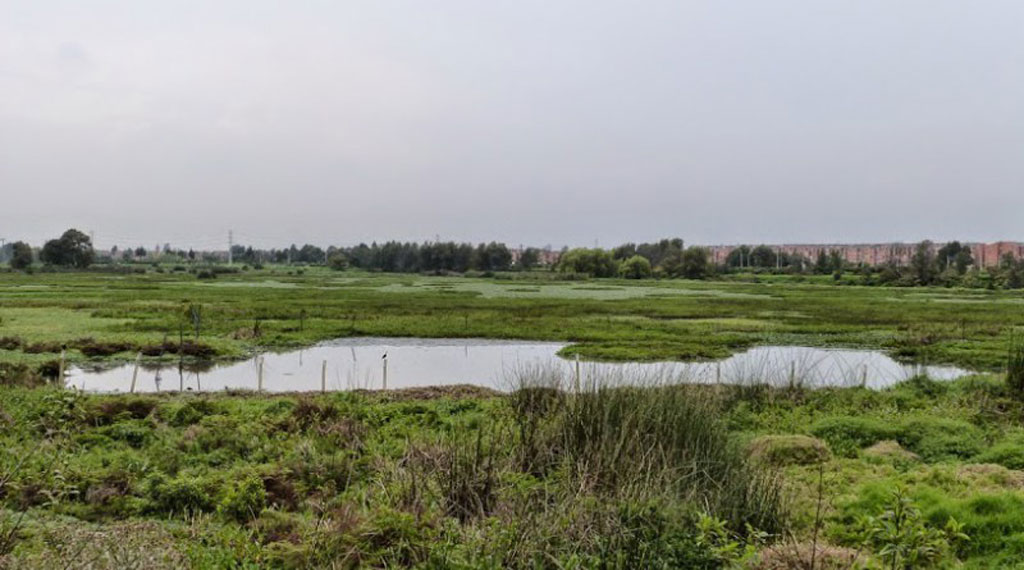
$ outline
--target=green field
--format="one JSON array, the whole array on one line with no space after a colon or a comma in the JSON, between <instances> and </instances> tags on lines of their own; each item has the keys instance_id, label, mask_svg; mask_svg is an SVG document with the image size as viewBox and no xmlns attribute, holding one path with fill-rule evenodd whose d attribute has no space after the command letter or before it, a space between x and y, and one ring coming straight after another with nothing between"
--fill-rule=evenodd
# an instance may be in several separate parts
<instances>
[{"instance_id":1,"label":"green field","mask_svg":"<svg viewBox=\"0 0 1024 570\"><path fill-rule=\"evenodd\" d=\"M187 274L161 273L110 275L83 273L0 274L0 351L0 363L45 363L67 344L70 359L96 358L125 360L141 349L151 358L174 356L181 337L220 358L240 357L257 349L307 345L322 340L348 336L474 337L563 341L573 343L566 351L593 359L630 360L678 360L722 357L757 344L783 344L880 348L897 357L995 370L1002 366L1007 342L1015 326L1024 325L1024 297L1020 292L839 286L775 280L764 283L742 283L669 280L639 284L627 281L552 281L546 273L540 278L479 279L351 274L309 268L303 273L279 269L227 274L213 280L198 280ZM201 319L197 338L189 307L198 307Z\"/></svg>"},{"instance_id":2,"label":"green field","mask_svg":"<svg viewBox=\"0 0 1024 570\"><path fill-rule=\"evenodd\" d=\"M545 274L475 278L400 276L280 268L221 275L209 281L174 272L121 275L90 273L0 274L0 502L0 566L48 569L70 559L90 568L358 568L812 568L876 568L1024 568L1024 399L1005 384L1004 371L1010 339L1024 322L1024 298L1019 293L945 289L860 287L804 282L558 281ZM299 346L337 337L365 335L559 340L586 358L626 360L717 358L761 343L876 348L901 358L973 367L979 374L946 384L919 377L887 390L744 387L603 388L576 394L559 391L552 377L524 378L524 389L503 396L472 388L301 396L240 393L109 396L81 394L42 385L63 347L74 361L178 358L178 352L230 360L264 348Z\"/></svg>"}]
</instances>

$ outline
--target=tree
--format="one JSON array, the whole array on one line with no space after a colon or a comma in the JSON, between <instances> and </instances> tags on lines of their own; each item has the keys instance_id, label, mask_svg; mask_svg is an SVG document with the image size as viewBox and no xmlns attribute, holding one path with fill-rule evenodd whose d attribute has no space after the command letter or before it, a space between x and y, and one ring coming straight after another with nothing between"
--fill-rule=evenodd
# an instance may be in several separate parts
<instances>
[{"instance_id":1,"label":"tree","mask_svg":"<svg viewBox=\"0 0 1024 570\"><path fill-rule=\"evenodd\" d=\"M726 258L725 265L731 268L742 268L750 266L750 258L751 248L746 245L741 245L731 250Z\"/></svg>"},{"instance_id":2,"label":"tree","mask_svg":"<svg viewBox=\"0 0 1024 570\"><path fill-rule=\"evenodd\" d=\"M938 273L933 245L931 241L926 240L918 243L910 260L910 265L911 271L917 283L921 285L929 285L933 283Z\"/></svg>"},{"instance_id":3,"label":"tree","mask_svg":"<svg viewBox=\"0 0 1024 570\"><path fill-rule=\"evenodd\" d=\"M626 243L615 248L612 252L613 257L617 260L624 260L632 257L637 254L637 247L635 243Z\"/></svg>"},{"instance_id":4,"label":"tree","mask_svg":"<svg viewBox=\"0 0 1024 570\"><path fill-rule=\"evenodd\" d=\"M12 243L10 265L13 269L20 270L27 269L33 262L33 252L31 247L27 243L20 241Z\"/></svg>"},{"instance_id":5,"label":"tree","mask_svg":"<svg viewBox=\"0 0 1024 570\"><path fill-rule=\"evenodd\" d=\"M617 274L618 264L609 251L597 248L593 249L578 248L567 251L563 254L559 262L559 271L568 272L585 273L595 277L611 277Z\"/></svg>"},{"instance_id":6,"label":"tree","mask_svg":"<svg viewBox=\"0 0 1024 570\"><path fill-rule=\"evenodd\" d=\"M86 268L94 262L95 255L90 238L85 234L75 229L68 229L60 238L47 241L40 253L40 260L50 265L79 268Z\"/></svg>"},{"instance_id":7,"label":"tree","mask_svg":"<svg viewBox=\"0 0 1024 570\"><path fill-rule=\"evenodd\" d=\"M952 241L937 250L936 255L936 262L939 272L943 272L949 267L953 267L959 275L965 274L969 266L973 265L973 256L969 247L960 243L959 241Z\"/></svg>"},{"instance_id":8,"label":"tree","mask_svg":"<svg viewBox=\"0 0 1024 570\"><path fill-rule=\"evenodd\" d=\"M474 264L477 269L483 271L503 271L508 270L511 264L512 256L506 245L494 242L486 244L480 244L476 250L474 256Z\"/></svg>"},{"instance_id":9,"label":"tree","mask_svg":"<svg viewBox=\"0 0 1024 570\"><path fill-rule=\"evenodd\" d=\"M819 250L816 259L814 266L814 272L818 274L827 274L832 272L830 260L827 254L824 250Z\"/></svg>"},{"instance_id":10,"label":"tree","mask_svg":"<svg viewBox=\"0 0 1024 570\"><path fill-rule=\"evenodd\" d=\"M650 262L644 257L639 255L635 255L622 262L619 268L619 273L621 277L629 279L639 279L651 277L652 270Z\"/></svg>"},{"instance_id":11,"label":"tree","mask_svg":"<svg viewBox=\"0 0 1024 570\"><path fill-rule=\"evenodd\" d=\"M770 267L775 267L777 262L777 254L773 249L765 245L760 245L753 249L750 253L748 265L752 266L765 268Z\"/></svg>"},{"instance_id":12,"label":"tree","mask_svg":"<svg viewBox=\"0 0 1024 570\"><path fill-rule=\"evenodd\" d=\"M703 279L708 275L709 265L709 252L706 248L698 247L690 247L684 251L682 258L682 275L688 279Z\"/></svg>"},{"instance_id":13,"label":"tree","mask_svg":"<svg viewBox=\"0 0 1024 570\"><path fill-rule=\"evenodd\" d=\"M328 264L331 269L338 271L342 271L348 268L348 258L340 251L332 251L328 257Z\"/></svg>"},{"instance_id":14,"label":"tree","mask_svg":"<svg viewBox=\"0 0 1024 570\"><path fill-rule=\"evenodd\" d=\"M528 247L520 253L517 263L518 268L522 270L529 270L538 265L540 258L540 250L532 247Z\"/></svg>"}]
</instances>

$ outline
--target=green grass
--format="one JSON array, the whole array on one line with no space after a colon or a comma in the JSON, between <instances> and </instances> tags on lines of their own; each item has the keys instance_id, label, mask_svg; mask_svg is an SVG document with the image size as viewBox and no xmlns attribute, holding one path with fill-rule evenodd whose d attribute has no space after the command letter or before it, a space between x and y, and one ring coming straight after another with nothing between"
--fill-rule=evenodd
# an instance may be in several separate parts
<instances>
[{"instance_id":1,"label":"green grass","mask_svg":"<svg viewBox=\"0 0 1024 570\"><path fill-rule=\"evenodd\" d=\"M1007 345L1024 320L1019 292L838 287L825 280L766 279L762 282L619 281L435 278L272 268L198 280L186 274L0 273L0 482L0 531L1 562L42 569L79 553L104 559L96 567L465 567L724 567L763 545L758 530L774 532L768 541L805 545L815 534L835 548L860 549L859 520L883 513L892 487L902 487L933 528L954 517L971 539L956 552L968 569L1024 566L1024 403L1006 383ZM617 360L716 358L762 343L878 348L897 356L995 371L949 383L915 379L887 390L722 388L604 390L577 396L542 390L501 397L474 392L426 400L416 395L344 393L304 397L245 394L126 396L80 395L30 387L43 369L51 370L63 345L72 361L130 359L138 349L157 357L177 347L179 337L226 360L266 348L300 346L331 338L362 335L536 339L571 343L565 353ZM188 308L201 306L201 331L196 339ZM743 451L769 446L769 455L750 462ZM781 476L781 495L762 467ZM728 530L707 534L720 521Z\"/></svg>"},{"instance_id":2,"label":"green grass","mask_svg":"<svg viewBox=\"0 0 1024 570\"><path fill-rule=\"evenodd\" d=\"M1024 325L1024 313L1014 310L1024 298L1017 292L872 288L775 280L762 283L663 281L637 283L613 279L589 282L499 278L488 279L347 273L310 269L301 275L280 268L220 275L216 280L199 280L185 273L157 273L118 275L79 273L0 274L0 338L13 337L32 343L68 344L71 360L83 359L78 340L130 344L123 353L99 357L127 360L135 350L195 336L188 307L202 306L202 322L198 341L223 358L235 358L258 349L301 346L332 338L363 335L527 339L574 343L565 352L592 359L635 360L720 358L761 343L880 348L897 357L995 370L1006 365L1006 345L1014 326ZM26 360L18 350L0 351L0 363ZM971 301L952 310L943 300ZM260 336L252 335L258 320Z\"/></svg>"},{"instance_id":3,"label":"green grass","mask_svg":"<svg viewBox=\"0 0 1024 570\"><path fill-rule=\"evenodd\" d=\"M970 538L955 551L968 568L1015 567L1024 563L1024 480L1021 424L1024 408L998 376L980 376L940 385L919 379L881 392L857 388L817 390L717 387L595 389L576 396L555 390L546 379L505 397L477 392L338 393L312 396L246 394L107 396L13 387L0 390L0 529L17 529L6 549L7 563L42 569L80 549L126 560L148 559L152 567L381 567L727 567L734 554L776 543L806 544L818 529L819 540L833 548L861 549L860 519L883 513L893 488L902 487L933 529L955 518ZM730 547L706 538L700 518L710 515L725 525ZM869 454L869 446L891 439L913 454ZM770 532L765 539L750 529Z\"/></svg>"}]
</instances>

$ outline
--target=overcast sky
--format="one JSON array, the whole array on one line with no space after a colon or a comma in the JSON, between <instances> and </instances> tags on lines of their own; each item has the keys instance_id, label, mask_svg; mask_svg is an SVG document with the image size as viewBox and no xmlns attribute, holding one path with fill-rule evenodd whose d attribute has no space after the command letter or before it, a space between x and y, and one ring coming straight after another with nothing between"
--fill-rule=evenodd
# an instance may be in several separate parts
<instances>
[{"instance_id":1,"label":"overcast sky","mask_svg":"<svg viewBox=\"0 0 1024 570\"><path fill-rule=\"evenodd\" d=\"M183 247L222 247L231 228L240 242L268 246L292 243L342 244L391 239L502 240L511 244L602 245L679 235L690 243L915 241L921 239L1024 240L1024 3L1020 0L653 0L633 1L573 0L160 1L0 0L0 237L40 242L70 226L95 233L98 246L165 243Z\"/></svg>"}]
</instances>

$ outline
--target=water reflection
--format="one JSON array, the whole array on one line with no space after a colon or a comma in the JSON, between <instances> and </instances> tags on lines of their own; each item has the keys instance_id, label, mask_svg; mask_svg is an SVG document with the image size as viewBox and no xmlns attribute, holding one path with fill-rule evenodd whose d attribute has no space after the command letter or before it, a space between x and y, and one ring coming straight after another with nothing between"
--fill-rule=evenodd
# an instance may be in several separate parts
<instances>
[{"instance_id":1,"label":"water reflection","mask_svg":"<svg viewBox=\"0 0 1024 570\"><path fill-rule=\"evenodd\" d=\"M575 363L556 356L563 344L554 343L468 339L353 338L335 341L296 351L264 354L241 362L220 364L210 361L182 361L172 364L142 364L136 388L140 392L167 390L192 391L259 388L259 360L263 360L263 389L275 392L382 388L386 374L388 388L471 384L509 391L516 369L544 367L558 372L566 379L587 383L596 378L618 378L626 382L646 382L653 379L663 382L799 385L809 387L862 385L874 388L884 387L924 372L934 379L952 379L969 373L954 367L922 366L900 363L877 351L826 349L778 346L758 347L718 362L604 363ZM107 369L92 367L70 369L68 384L89 391L109 392L128 391L135 364Z\"/></svg>"}]
</instances>

